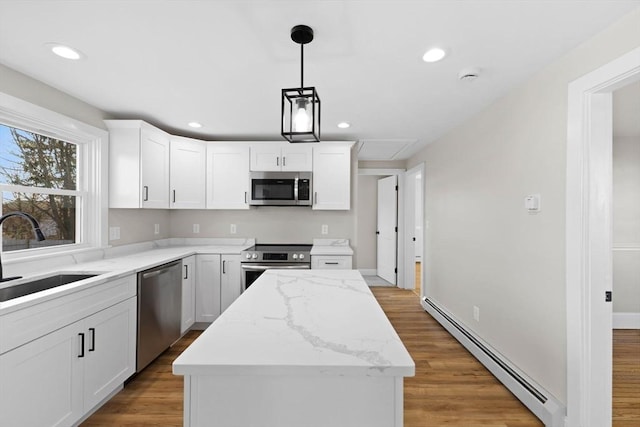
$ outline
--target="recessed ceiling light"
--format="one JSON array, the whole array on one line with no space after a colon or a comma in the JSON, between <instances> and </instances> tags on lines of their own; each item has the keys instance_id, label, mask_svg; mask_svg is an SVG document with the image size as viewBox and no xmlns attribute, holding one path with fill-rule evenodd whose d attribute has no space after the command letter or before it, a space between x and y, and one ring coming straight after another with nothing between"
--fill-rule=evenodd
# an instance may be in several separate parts
<instances>
[{"instance_id":1,"label":"recessed ceiling light","mask_svg":"<svg viewBox=\"0 0 640 427\"><path fill-rule=\"evenodd\" d=\"M346 122L341 122L337 124L338 127L342 129L345 129L350 127L350 123Z\"/></svg>"},{"instance_id":2,"label":"recessed ceiling light","mask_svg":"<svg viewBox=\"0 0 640 427\"><path fill-rule=\"evenodd\" d=\"M437 48L432 48L427 51L423 56L423 60L426 62L436 62L442 60L446 55L446 53L444 49L435 47Z\"/></svg>"},{"instance_id":3,"label":"recessed ceiling light","mask_svg":"<svg viewBox=\"0 0 640 427\"><path fill-rule=\"evenodd\" d=\"M197 122L189 122L188 125L189 126L193 128L201 128L202 126L203 125Z\"/></svg>"},{"instance_id":4,"label":"recessed ceiling light","mask_svg":"<svg viewBox=\"0 0 640 427\"><path fill-rule=\"evenodd\" d=\"M81 59L84 55L78 50L68 46L62 44L56 43L47 43L46 46L55 54L63 58L73 60L77 60Z\"/></svg>"}]
</instances>

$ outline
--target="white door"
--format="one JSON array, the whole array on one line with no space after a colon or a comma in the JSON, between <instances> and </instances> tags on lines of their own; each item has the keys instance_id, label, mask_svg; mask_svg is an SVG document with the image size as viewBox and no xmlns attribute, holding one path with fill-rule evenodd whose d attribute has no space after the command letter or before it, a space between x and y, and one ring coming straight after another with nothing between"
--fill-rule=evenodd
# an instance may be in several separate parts
<instances>
[{"instance_id":1,"label":"white door","mask_svg":"<svg viewBox=\"0 0 640 427\"><path fill-rule=\"evenodd\" d=\"M141 204L143 208L158 208L165 209L169 208L169 156L170 144L168 135L158 130L143 129L141 135L141 139L140 143L141 147L140 162L141 171L142 199Z\"/></svg>"},{"instance_id":2,"label":"white door","mask_svg":"<svg viewBox=\"0 0 640 427\"><path fill-rule=\"evenodd\" d=\"M207 148L207 200L206 205L208 209L249 209L248 199L249 195L249 146L241 144L228 144L210 143Z\"/></svg>"},{"instance_id":3,"label":"white door","mask_svg":"<svg viewBox=\"0 0 640 427\"><path fill-rule=\"evenodd\" d=\"M220 313L224 312L241 294L241 278L240 255L222 255L221 278L221 289L220 304L221 304Z\"/></svg>"},{"instance_id":4,"label":"white door","mask_svg":"<svg viewBox=\"0 0 640 427\"><path fill-rule=\"evenodd\" d=\"M196 285L195 308L196 322L213 322L220 314L220 255L215 254L196 255Z\"/></svg>"},{"instance_id":5,"label":"white door","mask_svg":"<svg viewBox=\"0 0 640 427\"><path fill-rule=\"evenodd\" d=\"M377 275L392 284L396 285L397 233L397 178L395 175L378 180L377 233Z\"/></svg>"},{"instance_id":6,"label":"white door","mask_svg":"<svg viewBox=\"0 0 640 427\"><path fill-rule=\"evenodd\" d=\"M170 145L170 182L171 194L170 207L184 209L205 209L205 146L201 141L184 138L172 138Z\"/></svg>"},{"instance_id":7,"label":"white door","mask_svg":"<svg viewBox=\"0 0 640 427\"><path fill-rule=\"evenodd\" d=\"M127 300L99 312L84 320L85 346L84 371L84 408L86 412L102 401L114 390L135 372L136 364L136 335L137 297L132 297Z\"/></svg>"}]
</instances>

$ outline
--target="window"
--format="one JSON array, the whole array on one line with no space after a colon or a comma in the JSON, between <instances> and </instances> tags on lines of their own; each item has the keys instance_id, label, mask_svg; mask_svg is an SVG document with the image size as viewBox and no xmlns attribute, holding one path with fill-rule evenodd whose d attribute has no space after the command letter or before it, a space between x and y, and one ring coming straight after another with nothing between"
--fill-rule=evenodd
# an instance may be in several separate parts
<instances>
[{"instance_id":1,"label":"window","mask_svg":"<svg viewBox=\"0 0 640 427\"><path fill-rule=\"evenodd\" d=\"M33 132L0 124L0 183L3 187L2 196L2 213L20 211L32 215L38 222L47 240L41 242L35 241L31 225L21 217L8 218L2 225L2 248L4 252L47 246L74 244L81 235L76 228L79 223L77 216L82 210L76 207L82 205L84 195L78 189L77 181L78 148L76 144L49 137Z\"/></svg>"},{"instance_id":2,"label":"window","mask_svg":"<svg viewBox=\"0 0 640 427\"><path fill-rule=\"evenodd\" d=\"M46 239L40 243L36 240L30 223L22 218L13 216L2 223L2 251L12 259L41 254L63 253L68 251L100 246L105 242L107 209L106 171L101 161L107 159L107 132L0 93L0 190L2 197L1 214L18 211L30 214L38 221Z\"/></svg>"}]
</instances>

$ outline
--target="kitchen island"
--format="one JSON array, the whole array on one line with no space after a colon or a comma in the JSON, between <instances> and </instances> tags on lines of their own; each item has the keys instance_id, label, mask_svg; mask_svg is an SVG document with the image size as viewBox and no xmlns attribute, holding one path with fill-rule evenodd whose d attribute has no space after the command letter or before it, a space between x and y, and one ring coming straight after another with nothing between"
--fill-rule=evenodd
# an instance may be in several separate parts
<instances>
[{"instance_id":1,"label":"kitchen island","mask_svg":"<svg viewBox=\"0 0 640 427\"><path fill-rule=\"evenodd\" d=\"M403 425L403 377L415 375L414 362L357 270L272 270L266 272L223 313L173 364L173 374L184 376L184 426L257 427L399 427Z\"/></svg>"}]
</instances>

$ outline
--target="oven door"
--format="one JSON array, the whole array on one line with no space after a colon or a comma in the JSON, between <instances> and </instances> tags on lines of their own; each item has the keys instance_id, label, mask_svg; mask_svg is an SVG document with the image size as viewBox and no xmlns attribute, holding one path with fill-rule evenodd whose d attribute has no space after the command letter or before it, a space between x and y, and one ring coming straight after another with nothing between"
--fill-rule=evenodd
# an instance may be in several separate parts
<instances>
[{"instance_id":1,"label":"oven door","mask_svg":"<svg viewBox=\"0 0 640 427\"><path fill-rule=\"evenodd\" d=\"M241 263L241 271L242 293L263 273L268 270L279 269L310 269L310 264L306 263L296 263L298 264L290 263Z\"/></svg>"}]
</instances>

